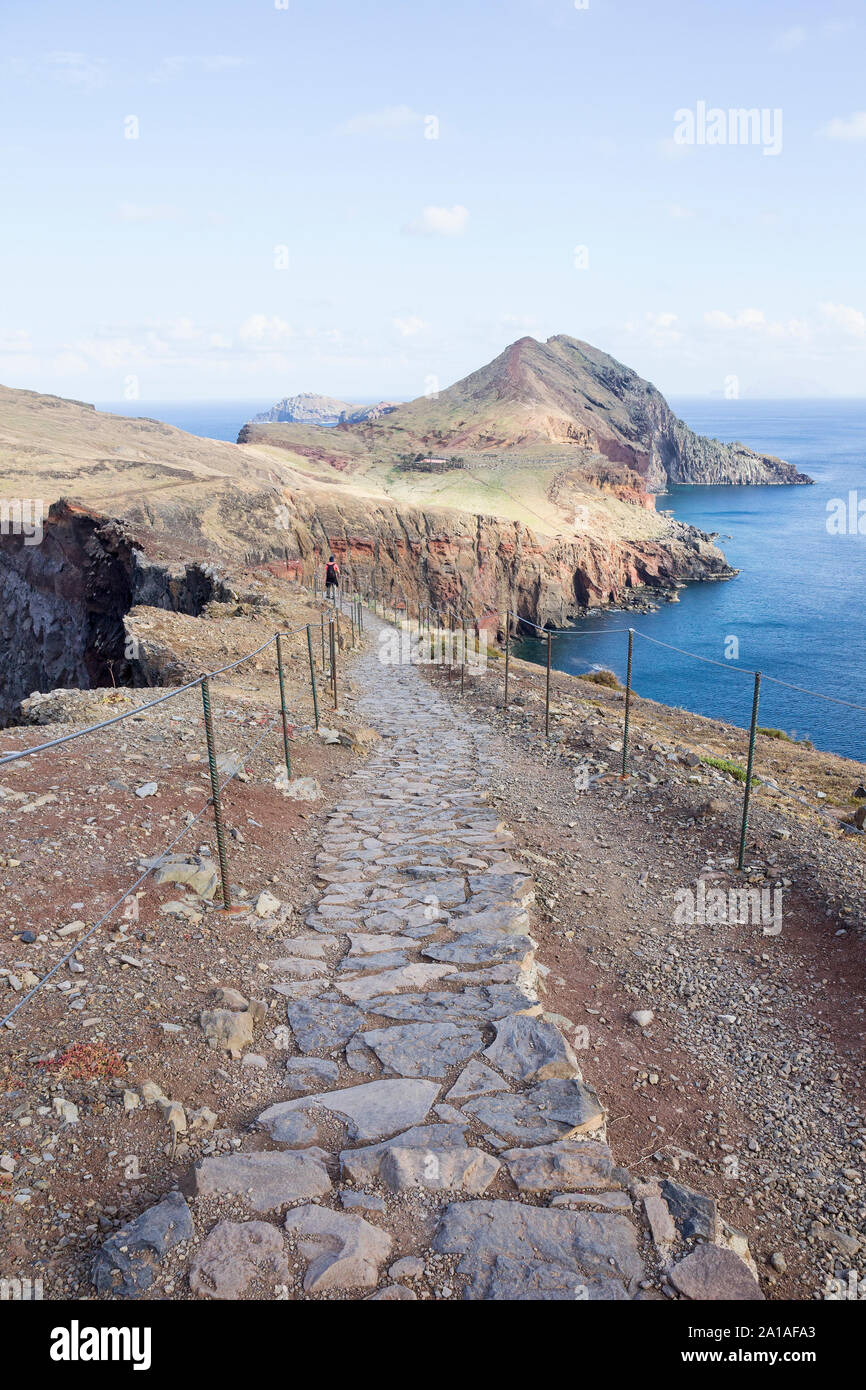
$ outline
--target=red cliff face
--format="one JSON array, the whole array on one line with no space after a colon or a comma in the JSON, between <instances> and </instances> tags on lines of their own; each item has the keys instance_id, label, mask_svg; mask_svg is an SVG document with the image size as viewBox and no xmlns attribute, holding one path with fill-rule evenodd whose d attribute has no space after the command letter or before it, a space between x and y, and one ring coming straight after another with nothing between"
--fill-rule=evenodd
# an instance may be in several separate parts
<instances>
[{"instance_id":1,"label":"red cliff face","mask_svg":"<svg viewBox=\"0 0 866 1390\"><path fill-rule=\"evenodd\" d=\"M315 507L298 495L293 506L297 518L286 537L286 549L308 583L328 550L336 555L346 576L383 597L405 597L440 609L451 605L476 621L495 622L508 608L540 624L560 625L581 610L627 602L640 588L663 588L679 580L729 577L732 573L723 556L703 534L673 522L664 540L629 541L585 535L571 539L540 537L520 523L495 518L403 508L387 503L326 502Z\"/></svg>"}]
</instances>

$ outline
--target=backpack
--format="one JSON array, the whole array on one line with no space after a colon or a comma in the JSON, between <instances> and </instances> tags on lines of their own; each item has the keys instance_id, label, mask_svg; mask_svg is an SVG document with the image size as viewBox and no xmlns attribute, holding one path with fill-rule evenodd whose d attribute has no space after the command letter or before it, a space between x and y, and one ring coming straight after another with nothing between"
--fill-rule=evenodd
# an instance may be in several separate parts
<instances>
[{"instance_id":1,"label":"backpack","mask_svg":"<svg viewBox=\"0 0 866 1390\"><path fill-rule=\"evenodd\" d=\"M336 585L338 582L338 574L337 565L329 563L326 567L325 581L326 585Z\"/></svg>"}]
</instances>

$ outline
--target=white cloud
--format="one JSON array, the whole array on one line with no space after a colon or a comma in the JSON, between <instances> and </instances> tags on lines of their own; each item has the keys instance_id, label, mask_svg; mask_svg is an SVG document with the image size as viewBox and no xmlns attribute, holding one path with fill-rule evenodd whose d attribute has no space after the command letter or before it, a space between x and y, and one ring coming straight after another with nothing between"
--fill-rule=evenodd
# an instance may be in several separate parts
<instances>
[{"instance_id":1,"label":"white cloud","mask_svg":"<svg viewBox=\"0 0 866 1390\"><path fill-rule=\"evenodd\" d=\"M454 205L450 207L431 205L424 208L420 217L410 224L407 230L415 234L453 236L461 235L466 229L469 216L467 208L462 205Z\"/></svg>"},{"instance_id":2,"label":"white cloud","mask_svg":"<svg viewBox=\"0 0 866 1390\"><path fill-rule=\"evenodd\" d=\"M293 331L290 325L278 316L270 316L260 313L249 316L240 327L239 336L242 343L248 347L263 350L271 350L288 342L293 336Z\"/></svg>"},{"instance_id":3,"label":"white cloud","mask_svg":"<svg viewBox=\"0 0 866 1390\"><path fill-rule=\"evenodd\" d=\"M674 346L684 338L678 315L671 311L662 311L657 313L647 312L640 321L630 321L625 324L625 331L632 337L647 341L650 346L657 349Z\"/></svg>"},{"instance_id":4,"label":"white cloud","mask_svg":"<svg viewBox=\"0 0 866 1390\"><path fill-rule=\"evenodd\" d=\"M34 351L30 331L22 329L8 332L0 336L0 355L7 355L28 354Z\"/></svg>"},{"instance_id":5,"label":"white cloud","mask_svg":"<svg viewBox=\"0 0 866 1390\"><path fill-rule=\"evenodd\" d=\"M207 368L214 356L231 347L231 340L187 317L180 317L166 322L138 324L102 324L88 337L63 344L54 365L62 363L65 374L76 369L85 371L94 365L104 370L123 371L133 367L148 367L154 364L193 364Z\"/></svg>"},{"instance_id":6,"label":"white cloud","mask_svg":"<svg viewBox=\"0 0 866 1390\"><path fill-rule=\"evenodd\" d=\"M848 118L837 117L830 121L823 129L823 133L827 138L840 141L859 141L866 140L866 111L853 112Z\"/></svg>"},{"instance_id":7,"label":"white cloud","mask_svg":"<svg viewBox=\"0 0 866 1390\"><path fill-rule=\"evenodd\" d=\"M246 64L246 59L232 55L218 55L196 56L172 56L164 58L157 69L151 74L149 81L153 83L162 83L184 77L191 73L203 73L217 75L240 68Z\"/></svg>"},{"instance_id":8,"label":"white cloud","mask_svg":"<svg viewBox=\"0 0 866 1390\"><path fill-rule=\"evenodd\" d=\"M731 314L722 310L707 311L703 316L703 322L707 328L728 334L741 332L749 336L782 339L802 340L809 336L810 328L807 322L801 319L792 318L786 321L769 320L763 310L752 307L748 307Z\"/></svg>"},{"instance_id":9,"label":"white cloud","mask_svg":"<svg viewBox=\"0 0 866 1390\"><path fill-rule=\"evenodd\" d=\"M762 310L751 308L746 308L733 315L721 310L708 311L704 315L704 321L709 327L727 330L738 328L757 329L766 327L766 318Z\"/></svg>"},{"instance_id":10,"label":"white cloud","mask_svg":"<svg viewBox=\"0 0 866 1390\"><path fill-rule=\"evenodd\" d=\"M828 327L836 330L847 336L860 337L866 337L866 314L850 306L826 302L819 305L819 310L824 324Z\"/></svg>"},{"instance_id":11,"label":"white cloud","mask_svg":"<svg viewBox=\"0 0 866 1390\"><path fill-rule=\"evenodd\" d=\"M384 108L374 112L356 114L337 127L337 134L344 135L388 134L398 132L417 125L423 121L424 117L406 105L398 105Z\"/></svg>"},{"instance_id":12,"label":"white cloud","mask_svg":"<svg viewBox=\"0 0 866 1390\"><path fill-rule=\"evenodd\" d=\"M392 325L399 334L404 337L409 337L414 336L426 329L428 326L419 316L410 316L404 319L396 317L392 319Z\"/></svg>"}]
</instances>

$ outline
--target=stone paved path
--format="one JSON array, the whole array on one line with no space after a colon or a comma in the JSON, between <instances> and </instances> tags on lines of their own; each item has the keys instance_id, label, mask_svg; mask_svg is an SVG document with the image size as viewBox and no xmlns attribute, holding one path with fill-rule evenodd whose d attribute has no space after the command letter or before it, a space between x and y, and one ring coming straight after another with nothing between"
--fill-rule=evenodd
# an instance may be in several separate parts
<instances>
[{"instance_id":1,"label":"stone paved path","mask_svg":"<svg viewBox=\"0 0 866 1390\"><path fill-rule=\"evenodd\" d=\"M281 942L273 969L297 1052L287 1061L287 1099L267 1108L256 1123L278 1148L204 1159L195 1167L196 1192L239 1194L264 1220L215 1227L196 1256L192 1287L208 1290L230 1267L280 1267L276 1220L290 1202L283 1224L306 1261L304 1292L412 1300L422 1276L438 1298L623 1300L659 1296L661 1270L676 1263L667 1288L692 1297L760 1297L748 1267L720 1243L714 1205L691 1194L637 1185L616 1163L606 1142L604 1109L580 1072L575 1025L543 1011L543 975L530 930L534 889L512 836L486 798L490 769L483 728L461 719L414 668L380 665L374 643L352 674L366 692L358 709L382 740L349 780L345 795L331 815L316 864L320 897L297 934Z\"/></svg>"}]
</instances>

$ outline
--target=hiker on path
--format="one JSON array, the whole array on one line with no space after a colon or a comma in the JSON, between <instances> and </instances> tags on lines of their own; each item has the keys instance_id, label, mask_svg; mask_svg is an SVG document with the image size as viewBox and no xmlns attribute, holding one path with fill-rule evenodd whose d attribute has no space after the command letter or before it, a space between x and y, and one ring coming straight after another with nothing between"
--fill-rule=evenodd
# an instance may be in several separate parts
<instances>
[{"instance_id":1,"label":"hiker on path","mask_svg":"<svg viewBox=\"0 0 866 1390\"><path fill-rule=\"evenodd\" d=\"M336 601L336 594L340 579L340 570L333 554L329 556L330 557L326 566L325 577L325 592L326 598L334 604Z\"/></svg>"}]
</instances>

